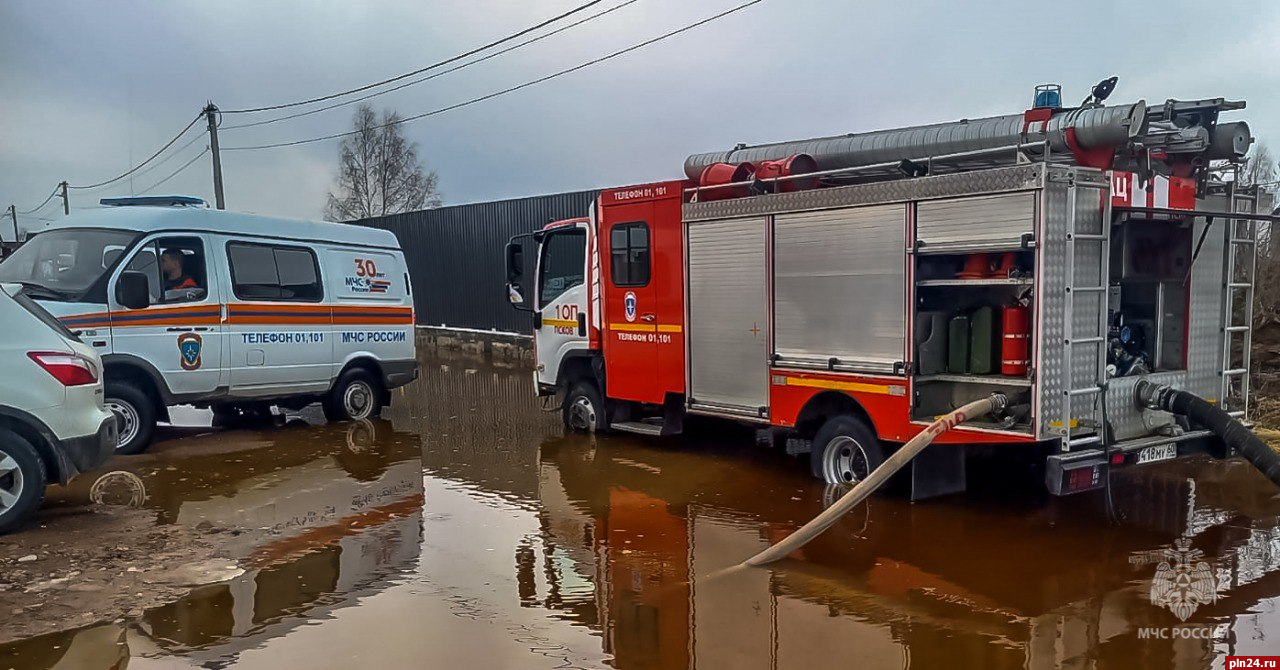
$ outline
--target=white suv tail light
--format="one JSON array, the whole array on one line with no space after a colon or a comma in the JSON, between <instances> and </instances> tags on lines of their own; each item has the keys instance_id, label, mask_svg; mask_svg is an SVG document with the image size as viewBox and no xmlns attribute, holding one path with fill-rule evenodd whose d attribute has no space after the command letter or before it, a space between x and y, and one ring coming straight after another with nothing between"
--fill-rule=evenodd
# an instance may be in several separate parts
<instances>
[{"instance_id":1,"label":"white suv tail light","mask_svg":"<svg viewBox=\"0 0 1280 670\"><path fill-rule=\"evenodd\" d=\"M92 360L76 354L63 352L49 352L35 351L27 354L35 363L65 386L77 386L97 383L99 377L99 372L96 365Z\"/></svg>"}]
</instances>

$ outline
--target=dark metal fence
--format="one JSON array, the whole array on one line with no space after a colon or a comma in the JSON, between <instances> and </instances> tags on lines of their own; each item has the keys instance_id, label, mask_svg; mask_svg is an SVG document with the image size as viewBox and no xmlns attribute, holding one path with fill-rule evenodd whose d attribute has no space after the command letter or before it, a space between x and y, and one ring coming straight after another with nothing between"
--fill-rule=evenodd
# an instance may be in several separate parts
<instances>
[{"instance_id":1,"label":"dark metal fence","mask_svg":"<svg viewBox=\"0 0 1280 670\"><path fill-rule=\"evenodd\" d=\"M533 332L530 314L512 309L506 298L504 246L511 236L536 231L551 221L585 216L598 191L583 191L490 202L451 206L355 221L350 223L389 230L397 236L404 252L412 280L418 325L489 330L527 334Z\"/></svg>"}]
</instances>

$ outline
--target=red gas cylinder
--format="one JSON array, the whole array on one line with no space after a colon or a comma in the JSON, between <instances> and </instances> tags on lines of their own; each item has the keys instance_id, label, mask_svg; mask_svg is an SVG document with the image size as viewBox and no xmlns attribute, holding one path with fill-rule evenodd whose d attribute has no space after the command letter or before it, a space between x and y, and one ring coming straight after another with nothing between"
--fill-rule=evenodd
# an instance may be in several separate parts
<instances>
[{"instance_id":1,"label":"red gas cylinder","mask_svg":"<svg viewBox=\"0 0 1280 670\"><path fill-rule=\"evenodd\" d=\"M1030 336L1029 317L1029 307L1020 305L1003 307L1002 320L1001 375L1025 376L1029 367Z\"/></svg>"}]
</instances>

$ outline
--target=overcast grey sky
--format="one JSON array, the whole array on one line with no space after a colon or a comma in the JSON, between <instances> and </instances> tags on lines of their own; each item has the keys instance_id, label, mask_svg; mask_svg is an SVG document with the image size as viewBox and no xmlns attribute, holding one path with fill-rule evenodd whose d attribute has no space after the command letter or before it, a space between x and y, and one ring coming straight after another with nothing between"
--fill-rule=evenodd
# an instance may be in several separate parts
<instances>
[{"instance_id":1,"label":"overcast grey sky","mask_svg":"<svg viewBox=\"0 0 1280 670\"><path fill-rule=\"evenodd\" d=\"M1067 103L1080 101L1094 82L1114 74L1121 78L1111 103L1220 96L1248 100L1249 108L1231 117L1248 120L1261 140L1280 145L1280 3L1272 0L1124 2L923 2L768 0L715 23L551 82L403 126L440 180L446 205L680 177L683 158L691 153L753 143L1016 112L1028 107L1035 83L1061 82ZM108 179L149 156L211 100L224 109L265 105L327 94L425 66L545 19L584 0L188 1L2 0L0 18L0 206L35 207L61 179L80 185ZM616 12L494 60L373 100L407 115L430 110L549 74L734 6L742 0L641 0ZM305 218L318 218L337 163L337 140L288 148L224 154L227 208ZM347 130L353 108L346 107L264 127L221 132L223 147L300 139ZM102 190L71 192L74 207L149 187L204 150L201 139L160 166ZM212 197L209 157L204 156L157 191ZM52 202L39 216L61 214ZM227 115L223 126L251 119Z\"/></svg>"}]
</instances>

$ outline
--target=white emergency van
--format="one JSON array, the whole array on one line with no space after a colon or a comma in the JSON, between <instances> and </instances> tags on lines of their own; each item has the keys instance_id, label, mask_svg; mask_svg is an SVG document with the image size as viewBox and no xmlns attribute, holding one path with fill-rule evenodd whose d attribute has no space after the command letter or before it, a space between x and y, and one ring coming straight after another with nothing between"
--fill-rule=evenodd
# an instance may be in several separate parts
<instances>
[{"instance_id":1,"label":"white emergency van","mask_svg":"<svg viewBox=\"0 0 1280 670\"><path fill-rule=\"evenodd\" d=\"M386 231L342 224L292 220L209 209L201 199L182 196L103 199L103 208L74 213L44 229L0 265L0 281L17 283L98 352L103 360L107 407L116 414L119 431L118 453L137 453L147 448L156 422L167 420L167 406L186 404L212 408L217 418L269 411L272 404L297 409L318 400L331 420L374 417L390 399L389 390L416 379L413 303L407 269L395 235Z\"/></svg>"}]
</instances>

